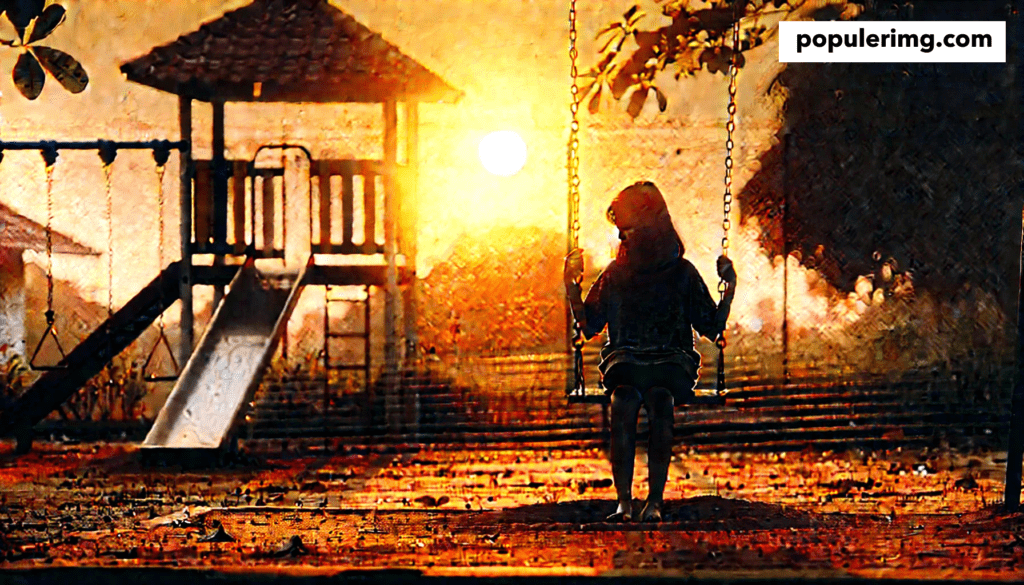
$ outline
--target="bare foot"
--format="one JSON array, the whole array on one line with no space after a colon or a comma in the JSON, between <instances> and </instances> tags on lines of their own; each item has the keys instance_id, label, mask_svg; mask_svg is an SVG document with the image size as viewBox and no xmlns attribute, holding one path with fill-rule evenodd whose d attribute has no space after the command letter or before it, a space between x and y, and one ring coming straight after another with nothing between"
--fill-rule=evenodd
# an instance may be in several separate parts
<instances>
[{"instance_id":1,"label":"bare foot","mask_svg":"<svg viewBox=\"0 0 1024 585\"><path fill-rule=\"evenodd\" d=\"M632 503L624 503L620 502L615 513L610 515L605 519L609 522L632 522Z\"/></svg>"},{"instance_id":2,"label":"bare foot","mask_svg":"<svg viewBox=\"0 0 1024 585\"><path fill-rule=\"evenodd\" d=\"M653 502L648 499L643 509L640 516L642 522L662 522L662 502Z\"/></svg>"}]
</instances>

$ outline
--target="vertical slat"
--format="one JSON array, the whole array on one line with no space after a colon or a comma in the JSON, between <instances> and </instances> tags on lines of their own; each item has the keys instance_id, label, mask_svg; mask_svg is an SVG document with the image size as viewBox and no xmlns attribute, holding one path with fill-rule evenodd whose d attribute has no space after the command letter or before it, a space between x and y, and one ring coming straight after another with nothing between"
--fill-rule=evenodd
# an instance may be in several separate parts
<instances>
[{"instance_id":1,"label":"vertical slat","mask_svg":"<svg viewBox=\"0 0 1024 585\"><path fill-rule=\"evenodd\" d=\"M195 225L195 241L200 248L204 248L209 243L211 222L211 200L212 190L210 161L195 161L194 217Z\"/></svg>"},{"instance_id":2,"label":"vertical slat","mask_svg":"<svg viewBox=\"0 0 1024 585\"><path fill-rule=\"evenodd\" d=\"M397 282L396 239L398 208L395 193L395 172L397 157L397 104L394 99L385 100L383 110L385 127L384 132L384 154L382 179L383 201L383 226L384 244L383 249L386 265L386 281L384 317L385 343L385 382L388 395L387 403L392 409L393 418L389 417L389 425L394 424L397 428L409 421L405 419L411 405L400 398L397 377L400 362L399 347L400 340L397 322L401 299Z\"/></svg>"},{"instance_id":3,"label":"vertical slat","mask_svg":"<svg viewBox=\"0 0 1024 585\"><path fill-rule=\"evenodd\" d=\"M364 179L363 185L364 197L364 236L363 251L367 254L371 254L376 252L377 246L375 239L376 191L376 185L375 174L366 170L363 175Z\"/></svg>"},{"instance_id":4,"label":"vertical slat","mask_svg":"<svg viewBox=\"0 0 1024 585\"><path fill-rule=\"evenodd\" d=\"M263 182L262 189L262 215L264 247L265 256L271 256L274 250L275 236L275 196L273 176L272 172L266 171L261 173Z\"/></svg>"},{"instance_id":5,"label":"vertical slat","mask_svg":"<svg viewBox=\"0 0 1024 585\"><path fill-rule=\"evenodd\" d=\"M353 241L354 221L354 187L353 178L354 170L351 161L342 161L339 169L337 169L342 178L342 229L343 233L342 242L343 246L351 246Z\"/></svg>"},{"instance_id":6,"label":"vertical slat","mask_svg":"<svg viewBox=\"0 0 1024 585\"><path fill-rule=\"evenodd\" d=\"M400 214L404 221L398 233L399 250L405 257L406 271L413 276L405 288L403 296L403 311L406 345L406 359L416 355L418 351L417 312L416 267L417 250L416 239L418 216L418 169L419 155L418 132L418 103L410 100L406 105L406 159L407 171L401 189L397 192L400 198Z\"/></svg>"},{"instance_id":7,"label":"vertical slat","mask_svg":"<svg viewBox=\"0 0 1024 585\"><path fill-rule=\"evenodd\" d=\"M244 161L233 161L232 176L232 196L234 247L235 254L244 254L246 245L245 228L246 209L245 202L245 184L247 172L246 171L247 163Z\"/></svg>"},{"instance_id":8,"label":"vertical slat","mask_svg":"<svg viewBox=\"0 0 1024 585\"><path fill-rule=\"evenodd\" d=\"M327 254L331 252L331 184L330 161L319 161L319 191L320 197L319 202L320 228L319 226L320 249L321 253Z\"/></svg>"}]
</instances>

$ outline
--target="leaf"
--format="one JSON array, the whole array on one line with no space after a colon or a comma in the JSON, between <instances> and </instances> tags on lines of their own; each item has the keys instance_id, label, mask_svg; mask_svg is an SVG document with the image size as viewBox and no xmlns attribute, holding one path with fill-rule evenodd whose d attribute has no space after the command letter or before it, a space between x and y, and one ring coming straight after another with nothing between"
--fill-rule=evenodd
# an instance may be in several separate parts
<instances>
[{"instance_id":1,"label":"leaf","mask_svg":"<svg viewBox=\"0 0 1024 585\"><path fill-rule=\"evenodd\" d=\"M6 46L12 46L20 42L20 37L18 32L9 19L0 17L0 43ZM5 40L7 39L17 39L15 40Z\"/></svg>"},{"instance_id":2,"label":"leaf","mask_svg":"<svg viewBox=\"0 0 1024 585\"><path fill-rule=\"evenodd\" d=\"M667 108L667 98L661 90L657 87L653 87L655 92L659 107L659 112L665 112Z\"/></svg>"},{"instance_id":3,"label":"leaf","mask_svg":"<svg viewBox=\"0 0 1024 585\"><path fill-rule=\"evenodd\" d=\"M43 46L31 47L42 64L57 80L67 91L76 94L84 90L88 84L88 76L81 64L74 58L68 54L58 50Z\"/></svg>"},{"instance_id":4,"label":"leaf","mask_svg":"<svg viewBox=\"0 0 1024 585\"><path fill-rule=\"evenodd\" d=\"M594 87L598 83L596 79L586 84L581 88L579 89L578 98L581 103L584 100L586 96Z\"/></svg>"},{"instance_id":5,"label":"leaf","mask_svg":"<svg viewBox=\"0 0 1024 585\"><path fill-rule=\"evenodd\" d=\"M8 5L6 12L8 18L18 31L19 38L23 39L24 32L33 19L41 15L45 5L45 0L12 0Z\"/></svg>"},{"instance_id":6,"label":"leaf","mask_svg":"<svg viewBox=\"0 0 1024 585\"><path fill-rule=\"evenodd\" d=\"M54 4L47 7L36 21L26 43L28 44L43 39L53 32L53 30L63 22L66 16L66 10L60 5Z\"/></svg>"},{"instance_id":7,"label":"leaf","mask_svg":"<svg viewBox=\"0 0 1024 585\"><path fill-rule=\"evenodd\" d=\"M643 18L646 14L645 12L639 11L628 20L626 24L627 28L634 28L637 22Z\"/></svg>"},{"instance_id":8,"label":"leaf","mask_svg":"<svg viewBox=\"0 0 1024 585\"><path fill-rule=\"evenodd\" d=\"M617 40L619 40L625 36L621 37L620 38L619 34L615 34L608 37L608 38L604 43L601 48L599 52L603 53L608 50L611 44Z\"/></svg>"},{"instance_id":9,"label":"leaf","mask_svg":"<svg viewBox=\"0 0 1024 585\"><path fill-rule=\"evenodd\" d=\"M36 99L42 91L45 80L45 75L36 58L30 52L23 52L19 58L13 70L12 78L15 84L18 89L27 99L32 100Z\"/></svg>"},{"instance_id":10,"label":"leaf","mask_svg":"<svg viewBox=\"0 0 1024 585\"><path fill-rule=\"evenodd\" d=\"M647 99L650 88L640 87L631 95L629 103L627 107L627 113L634 119L638 117Z\"/></svg>"},{"instance_id":11,"label":"leaf","mask_svg":"<svg viewBox=\"0 0 1024 585\"><path fill-rule=\"evenodd\" d=\"M598 113L600 105L600 99L602 86L598 86L598 88L588 103L588 110L592 115Z\"/></svg>"},{"instance_id":12,"label":"leaf","mask_svg":"<svg viewBox=\"0 0 1024 585\"><path fill-rule=\"evenodd\" d=\"M599 31L595 36L595 40L603 35L616 29L620 29L624 26L620 23L616 22L606 26Z\"/></svg>"}]
</instances>

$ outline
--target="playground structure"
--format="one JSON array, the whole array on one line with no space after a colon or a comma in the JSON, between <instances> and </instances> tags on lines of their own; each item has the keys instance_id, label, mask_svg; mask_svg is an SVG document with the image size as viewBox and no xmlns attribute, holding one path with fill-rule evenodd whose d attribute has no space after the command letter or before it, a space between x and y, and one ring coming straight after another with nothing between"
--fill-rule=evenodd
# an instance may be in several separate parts
<instances>
[{"instance_id":1,"label":"playground structure","mask_svg":"<svg viewBox=\"0 0 1024 585\"><path fill-rule=\"evenodd\" d=\"M381 373L389 420L401 406L392 395L402 359L401 338L406 340L406 356L415 350L415 228L415 205L419 101L455 101L461 94L348 15L319 0L293 3L252 3L121 67L129 80L178 95L180 141L0 142L0 150L39 150L50 174L61 150L97 150L107 173L119 149L150 149L161 169L172 149L180 153L180 256L118 310L110 309L107 321L44 373L0 418L0 434L17 436L19 452L31 448L32 428L127 347L175 301L181 300L179 360L184 366L145 446L155 448L220 448L226 446L282 336L299 294L307 286L365 286L367 304L371 286L384 292L384 360ZM227 102L381 103L383 116L383 156L381 160L316 158L311 147L293 144L262 145L247 161L226 158L224 107ZM307 194L286 192L284 156L279 167L256 166L258 154L268 149L301 151L308 163L309 249L295 252L308 259L302 266L286 266L277 274L264 274L255 268L256 258L286 259L287 203ZM270 49L265 56L243 52L241 46L277 46L272 43L223 43L235 36L280 38L282 22L298 42L316 44L325 39L344 39L340 52L355 51L359 60L338 60L338 67L327 72L320 67L297 73L288 55ZM193 159L192 101L212 103L212 157L208 160ZM325 311L324 370L362 370L367 390L371 385L369 309L360 334L346 334L366 339L362 364L331 364L329 316ZM193 345L193 286L214 286L214 313L198 346ZM220 56L219 67L198 71L190 59L213 37ZM405 164L398 165L399 101L404 105ZM213 254L213 265L193 265L194 254ZM355 208L361 207L362 234L355 233ZM337 261L318 266L317 256L331 256ZM307 83L317 70L323 83ZM344 263L357 255L371 262ZM340 178L340 193L331 187L334 177ZM400 332L399 318L404 318L404 335ZM325 403L331 388L324 383ZM244 265L226 259L245 258Z\"/></svg>"}]
</instances>

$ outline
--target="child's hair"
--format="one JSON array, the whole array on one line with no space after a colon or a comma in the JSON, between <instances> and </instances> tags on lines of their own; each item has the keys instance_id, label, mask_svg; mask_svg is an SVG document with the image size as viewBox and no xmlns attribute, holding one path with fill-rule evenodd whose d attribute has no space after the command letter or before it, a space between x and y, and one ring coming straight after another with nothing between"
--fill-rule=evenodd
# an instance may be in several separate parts
<instances>
[{"instance_id":1,"label":"child's hair","mask_svg":"<svg viewBox=\"0 0 1024 585\"><path fill-rule=\"evenodd\" d=\"M616 221L617 216L620 220L630 219L632 224L646 227L652 230L658 239L672 237L678 245L680 256L684 253L685 249L681 239L675 229L665 200L661 192L652 181L639 181L624 189L613 199L606 212L606 216L610 222L621 227L620 223Z\"/></svg>"}]
</instances>

